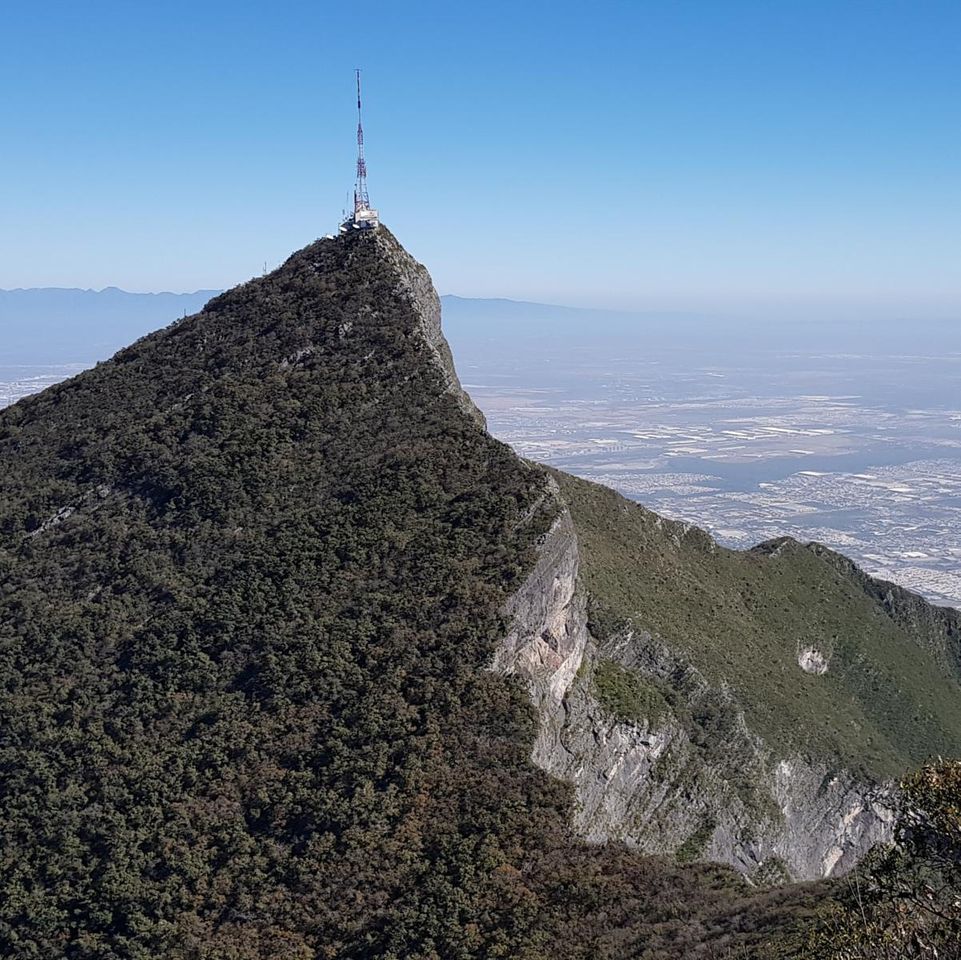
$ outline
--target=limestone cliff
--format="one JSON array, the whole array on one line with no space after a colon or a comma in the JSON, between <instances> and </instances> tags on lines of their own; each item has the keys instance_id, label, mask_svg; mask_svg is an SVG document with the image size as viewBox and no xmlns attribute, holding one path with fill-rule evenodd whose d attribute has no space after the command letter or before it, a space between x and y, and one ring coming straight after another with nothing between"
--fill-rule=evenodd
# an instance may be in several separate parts
<instances>
[{"instance_id":1,"label":"limestone cliff","mask_svg":"<svg viewBox=\"0 0 961 960\"><path fill-rule=\"evenodd\" d=\"M761 883L828 877L845 873L876 844L890 838L897 802L893 776L863 768L822 745L800 724L794 742L761 734L751 722L736 685L704 671L683 645L630 623L612 631L601 618L591 635L589 609L594 602L583 579L577 520L590 538L604 525L615 529L626 522L624 503L589 521L577 494L590 485L563 479L548 486L544 496L556 499L557 518L542 542L537 566L507 606L514 625L495 655L494 668L524 677L539 716L539 734L531 756L537 764L575 787L574 825L590 841L621 840L653 854L724 862ZM855 595L880 598L869 610L869 625L877 634L892 618L901 630L908 609L911 615L903 645L928 647L954 635L954 611L936 611L914 595L886 590L851 565L834 581L841 558L831 555L814 572ZM836 680L829 670L842 671L846 637L807 626L811 648L830 649L834 662L812 671L797 646L782 640L769 670L793 669L800 700L806 685ZM663 709L626 718L613 711L599 689L598 665L622 671L629 680L647 685ZM701 530L652 518L659 546L637 550L636 561L653 567L661 550L683 553L692 543L699 555L723 564L720 549ZM815 545L800 551L784 544L773 561L779 565L824 555ZM902 731L885 727L881 732L893 742ZM870 675L877 667L862 660L859 671ZM700 625L703 636L716 629L708 619ZM772 554L765 544L753 564ZM930 622L933 641L917 626Z\"/></svg>"},{"instance_id":2,"label":"limestone cliff","mask_svg":"<svg viewBox=\"0 0 961 960\"><path fill-rule=\"evenodd\" d=\"M749 729L731 697L721 697L734 720L727 744L706 754L674 714L656 723L624 723L608 715L591 690L596 661L601 654L683 690L690 708L711 700L714 692L697 672L648 635L624 634L600 649L587 629L587 598L578 577L578 542L568 509L560 502L558 516L542 543L537 566L507 607L514 626L496 653L494 668L524 677L538 713L539 731L531 759L550 773L573 784L575 791L574 825L590 841L622 840L649 853L723 862L761 882L821 878L847 872L874 844L889 838L895 800L889 787L862 782L850 773L796 757L778 759Z\"/></svg>"}]
</instances>

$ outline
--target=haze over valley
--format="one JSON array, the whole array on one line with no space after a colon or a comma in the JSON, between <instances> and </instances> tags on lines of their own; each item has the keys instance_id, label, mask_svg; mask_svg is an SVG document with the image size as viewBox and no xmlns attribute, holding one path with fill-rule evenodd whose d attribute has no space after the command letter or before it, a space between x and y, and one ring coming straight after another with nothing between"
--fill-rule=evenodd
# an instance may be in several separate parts
<instances>
[{"instance_id":1,"label":"haze over valley","mask_svg":"<svg viewBox=\"0 0 961 960\"><path fill-rule=\"evenodd\" d=\"M466 387L487 415L491 430L525 456L612 487L660 513L705 527L721 542L741 549L780 535L819 541L852 557L871 574L896 581L938 603L961 605L961 412L957 402L961 354L886 356L775 348L729 353L667 348L616 352L599 341L593 350L495 360L484 356L461 359Z\"/></svg>"}]
</instances>

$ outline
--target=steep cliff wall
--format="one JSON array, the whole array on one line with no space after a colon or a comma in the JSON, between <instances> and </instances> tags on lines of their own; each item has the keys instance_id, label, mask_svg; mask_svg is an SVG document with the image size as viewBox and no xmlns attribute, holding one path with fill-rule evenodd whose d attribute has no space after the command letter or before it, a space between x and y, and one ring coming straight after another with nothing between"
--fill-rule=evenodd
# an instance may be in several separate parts
<instances>
[{"instance_id":1,"label":"steep cliff wall","mask_svg":"<svg viewBox=\"0 0 961 960\"><path fill-rule=\"evenodd\" d=\"M574 783L577 797L575 820L578 830L591 840L621 839L650 853L673 855L682 861L702 859L723 862L762 882L834 876L851 868L873 845L889 837L894 797L887 788L862 781L851 773L796 756L781 760L749 729L741 709L728 690L712 688L697 671L648 635L628 633L600 646L589 645L576 682L568 693L560 746L547 763L551 772ZM643 677L663 694L666 708L651 720L639 717L627 721L612 714L597 693L597 665L616 663L635 677Z\"/></svg>"},{"instance_id":2,"label":"steep cliff wall","mask_svg":"<svg viewBox=\"0 0 961 960\"><path fill-rule=\"evenodd\" d=\"M524 679L538 715L538 732L531 757L537 765L556 775L560 766L559 755L564 751L562 736L567 707L566 696L581 666L589 639L586 598L578 579L579 556L576 536L569 511L560 498L556 482L547 477L544 496L556 512L554 523L538 545L538 561L520 590L510 600L505 611L511 619L512 628L495 653L493 669L503 674L516 674Z\"/></svg>"},{"instance_id":3,"label":"steep cliff wall","mask_svg":"<svg viewBox=\"0 0 961 960\"><path fill-rule=\"evenodd\" d=\"M557 499L557 518L540 544L537 566L506 607L514 625L495 655L494 669L524 677L539 716L539 733L531 756L536 764L575 787L574 826L589 841L620 840L652 854L724 862L761 883L836 876L850 869L873 845L890 837L895 798L890 788L823 761L773 752L749 727L742 710L729 688L713 686L690 662L648 632L627 630L599 643L588 630L588 597L579 576L580 558L575 526L555 484L550 484L544 496ZM663 708L627 719L614 714L598 691L598 666L613 663L630 678L642 678Z\"/></svg>"}]
</instances>

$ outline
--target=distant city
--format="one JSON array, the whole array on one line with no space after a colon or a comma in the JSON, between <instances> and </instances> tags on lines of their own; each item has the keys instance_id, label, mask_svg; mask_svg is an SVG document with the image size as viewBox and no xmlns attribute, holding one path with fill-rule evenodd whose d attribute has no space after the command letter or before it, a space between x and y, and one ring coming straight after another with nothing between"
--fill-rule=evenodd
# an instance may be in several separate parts
<instances>
[{"instance_id":1,"label":"distant city","mask_svg":"<svg viewBox=\"0 0 961 960\"><path fill-rule=\"evenodd\" d=\"M848 335L844 351L831 351L831 340L842 340L846 331L825 331L807 347L801 339L764 345L734 330L727 345L715 325L708 345L699 329L638 319L631 335L625 337L623 321L614 335L586 311L564 311L564 323L551 324L549 306L444 298L445 325L464 385L487 416L491 431L523 455L610 486L660 513L705 527L724 545L742 549L782 534L821 542L857 560L869 573L895 581L937 602L961 607L961 353L953 343L915 352L856 352ZM74 363L0 365L0 407L81 371L90 360ZM146 321L131 325L129 340L145 331ZM112 349L124 342L118 329Z\"/></svg>"},{"instance_id":2,"label":"distant city","mask_svg":"<svg viewBox=\"0 0 961 960\"><path fill-rule=\"evenodd\" d=\"M724 545L741 549L780 535L821 542L855 559L867 572L899 583L938 603L961 607L961 406L957 405L961 355L884 357L765 351L724 359L665 353L658 356L606 356L600 347L592 356L502 361L460 360L464 384L488 417L490 430L525 456L612 487L656 512L705 527Z\"/></svg>"},{"instance_id":3,"label":"distant city","mask_svg":"<svg viewBox=\"0 0 961 960\"><path fill-rule=\"evenodd\" d=\"M0 365L0 407L6 406L80 372L84 369L84 364L62 364L46 366L22 365Z\"/></svg>"}]
</instances>

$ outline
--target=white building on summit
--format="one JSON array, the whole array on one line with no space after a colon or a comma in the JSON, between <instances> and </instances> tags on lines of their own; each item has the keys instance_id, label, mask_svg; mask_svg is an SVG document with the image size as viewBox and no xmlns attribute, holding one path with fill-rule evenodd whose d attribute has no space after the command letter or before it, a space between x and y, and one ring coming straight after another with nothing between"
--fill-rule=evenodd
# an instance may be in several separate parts
<instances>
[{"instance_id":1,"label":"white building on summit","mask_svg":"<svg viewBox=\"0 0 961 960\"><path fill-rule=\"evenodd\" d=\"M354 194L354 205L353 214L345 218L340 227L340 232L346 232L351 229L375 229L379 224L378 211L370 207L366 179L367 173L364 152L364 139L362 121L360 69L356 73L358 121L357 134L358 153Z\"/></svg>"}]
</instances>

